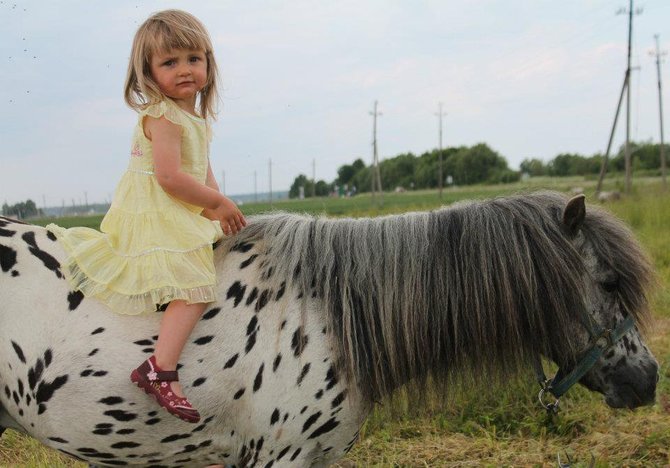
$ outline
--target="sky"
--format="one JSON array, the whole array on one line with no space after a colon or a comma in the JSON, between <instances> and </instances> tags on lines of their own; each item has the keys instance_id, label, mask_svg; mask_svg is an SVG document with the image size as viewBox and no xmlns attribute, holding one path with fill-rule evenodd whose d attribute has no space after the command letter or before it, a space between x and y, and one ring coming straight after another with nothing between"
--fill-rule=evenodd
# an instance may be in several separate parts
<instances>
[{"instance_id":1,"label":"sky","mask_svg":"<svg viewBox=\"0 0 670 468\"><path fill-rule=\"evenodd\" d=\"M211 162L218 179L224 179L227 195L269 191L270 179L273 191L287 190L300 172L312 178L313 163L317 180L334 181L339 167L361 157L368 165L372 159L372 107L379 101L378 146L381 160L409 151L417 155L438 147L438 103L443 102L443 146L469 146L483 141L503 156L515 170L526 157L547 161L564 152L588 155L605 151L626 67L627 15L616 12L628 6L626 0L342 0L334 1L290 0L128 1L70 0L64 1L0 0L0 203L33 200L41 207L109 201L130 157L130 138L138 117L123 103L123 85L134 31L151 13L168 8L186 9L201 19L210 32L222 77L222 110L214 126ZM670 50L670 2L666 0L636 1L642 13L634 17L631 95L631 139L660 141L656 64L653 56L654 34L660 34L661 50ZM621 115L614 143L614 150L625 140L625 116ZM670 72L667 59L660 72L667 83ZM666 113L670 85L663 98Z\"/></svg>"}]
</instances>

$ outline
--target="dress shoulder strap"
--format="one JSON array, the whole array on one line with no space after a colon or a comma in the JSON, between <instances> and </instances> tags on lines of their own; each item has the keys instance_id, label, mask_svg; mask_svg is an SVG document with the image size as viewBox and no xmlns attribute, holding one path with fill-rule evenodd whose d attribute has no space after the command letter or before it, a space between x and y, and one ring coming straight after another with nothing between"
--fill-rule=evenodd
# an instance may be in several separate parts
<instances>
[{"instance_id":1,"label":"dress shoulder strap","mask_svg":"<svg viewBox=\"0 0 670 468\"><path fill-rule=\"evenodd\" d=\"M149 104L143 109L140 112L140 122L146 115L157 119L164 116L168 120L173 123L182 127L187 126L186 117L183 112L179 109L175 103L165 100L157 103Z\"/></svg>"}]
</instances>

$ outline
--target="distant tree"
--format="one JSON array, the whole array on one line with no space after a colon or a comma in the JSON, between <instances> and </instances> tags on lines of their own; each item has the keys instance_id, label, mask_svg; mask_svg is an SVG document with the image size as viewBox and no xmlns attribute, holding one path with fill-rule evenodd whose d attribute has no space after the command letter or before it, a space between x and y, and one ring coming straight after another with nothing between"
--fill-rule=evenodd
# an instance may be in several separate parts
<instances>
[{"instance_id":1,"label":"distant tree","mask_svg":"<svg viewBox=\"0 0 670 468\"><path fill-rule=\"evenodd\" d=\"M303 174L299 174L294 180L290 188L289 193L289 198L298 198L300 193L300 187L304 187L305 195L311 194L311 191L308 190L308 185L311 186L311 181L308 180L307 176Z\"/></svg>"},{"instance_id":2,"label":"distant tree","mask_svg":"<svg viewBox=\"0 0 670 468\"><path fill-rule=\"evenodd\" d=\"M438 188L439 162L440 150L432 150L421 155L418 159L415 171L415 188ZM445 178L450 175L453 177L454 173L454 156L464 149L464 147L450 147L442 150L443 176Z\"/></svg>"},{"instance_id":3,"label":"distant tree","mask_svg":"<svg viewBox=\"0 0 670 468\"><path fill-rule=\"evenodd\" d=\"M414 180L415 168L417 164L417 158L411 153L406 153L385 160L380 163L380 171L383 184L386 188L391 190L398 186L405 187L409 187Z\"/></svg>"},{"instance_id":4,"label":"distant tree","mask_svg":"<svg viewBox=\"0 0 670 468\"><path fill-rule=\"evenodd\" d=\"M27 201L18 203L13 205L9 205L6 203L3 204L2 209L2 214L6 216L10 216L15 217L22 219L42 215L42 210L37 208L36 204L32 200L28 199Z\"/></svg>"},{"instance_id":5,"label":"distant tree","mask_svg":"<svg viewBox=\"0 0 670 468\"><path fill-rule=\"evenodd\" d=\"M490 172L486 182L491 184L510 183L516 182L520 180L521 176L521 172L508 169L499 169Z\"/></svg>"},{"instance_id":6,"label":"distant tree","mask_svg":"<svg viewBox=\"0 0 670 468\"><path fill-rule=\"evenodd\" d=\"M340 166L338 170L338 176L334 183L339 185L350 184L356 173L365 168L365 164L361 158L354 160L353 164Z\"/></svg>"},{"instance_id":7,"label":"distant tree","mask_svg":"<svg viewBox=\"0 0 670 468\"><path fill-rule=\"evenodd\" d=\"M660 168L660 144L655 144L651 142L645 142L641 143L635 142L631 142L631 162L634 169L643 169L652 170ZM608 166L610 171L624 172L625 168L625 144L622 144L617 153L609 162ZM666 158L670 151L670 145L665 144L665 148Z\"/></svg>"},{"instance_id":8,"label":"distant tree","mask_svg":"<svg viewBox=\"0 0 670 468\"><path fill-rule=\"evenodd\" d=\"M357 172L365 168L366 166L363 160L359 158L355 160L352 165L356 172Z\"/></svg>"},{"instance_id":9,"label":"distant tree","mask_svg":"<svg viewBox=\"0 0 670 468\"><path fill-rule=\"evenodd\" d=\"M315 189L315 195L318 197L327 196L330 194L331 190L331 185L326 182L322 180L318 180L316 184Z\"/></svg>"},{"instance_id":10,"label":"distant tree","mask_svg":"<svg viewBox=\"0 0 670 468\"><path fill-rule=\"evenodd\" d=\"M634 143L632 154L633 165L634 169L640 169L651 170L660 168L660 144L655 144L651 142L646 142L644 143ZM669 145L665 145L665 153L668 154Z\"/></svg>"},{"instance_id":11,"label":"distant tree","mask_svg":"<svg viewBox=\"0 0 670 468\"><path fill-rule=\"evenodd\" d=\"M300 187L304 187L304 195L307 199L312 196L312 188L314 188L315 196L325 196L329 195L331 187L328 183L322 180L317 181L315 184L303 174L301 174L295 178L289 190L289 198L298 198L300 193Z\"/></svg>"},{"instance_id":12,"label":"distant tree","mask_svg":"<svg viewBox=\"0 0 670 468\"><path fill-rule=\"evenodd\" d=\"M539 159L534 158L532 159L526 159L520 163L520 171L528 174L532 176L541 176L547 174L547 168L544 162Z\"/></svg>"},{"instance_id":13,"label":"distant tree","mask_svg":"<svg viewBox=\"0 0 670 468\"><path fill-rule=\"evenodd\" d=\"M469 184L490 182L495 183L505 183L520 179L520 173L510 170L504 157L503 157L483 143L470 147L453 147L425 152L418 157L411 153L404 153L380 162L380 171L384 190L392 190L399 185L406 188L413 187L418 189L438 187L439 161L441 156L443 168L442 172L445 179L450 175L456 184ZM320 180L314 188L317 195L321 196L330 191L336 185L340 187L346 186L350 189L355 187L357 193L370 192L372 183L372 167L366 165L362 159L358 158L353 163L340 166L337 171L337 178L330 185ZM311 196L313 184L303 173L294 180L289 192L291 198L299 197L300 187L304 187L306 197Z\"/></svg>"},{"instance_id":14,"label":"distant tree","mask_svg":"<svg viewBox=\"0 0 670 468\"><path fill-rule=\"evenodd\" d=\"M420 189L427 188L437 187L438 181L438 155L437 151L430 151L422 154L417 158L417 162L415 168L415 172L414 176L415 180L415 187Z\"/></svg>"},{"instance_id":15,"label":"distant tree","mask_svg":"<svg viewBox=\"0 0 670 468\"><path fill-rule=\"evenodd\" d=\"M585 157L583 163L582 161L581 173L585 175L588 174L597 174L600 172L602 161L602 154L596 154L590 157Z\"/></svg>"},{"instance_id":16,"label":"distant tree","mask_svg":"<svg viewBox=\"0 0 670 468\"><path fill-rule=\"evenodd\" d=\"M549 174L553 176L563 176L580 175L583 173L580 169L580 160L584 159L582 155L567 153L563 153L558 155L548 163Z\"/></svg>"},{"instance_id":17,"label":"distant tree","mask_svg":"<svg viewBox=\"0 0 670 468\"><path fill-rule=\"evenodd\" d=\"M590 157L586 157L578 154L562 153L557 156L547 164L547 171L549 175L556 176L571 176L593 174L597 174L600 170L602 157L599 153Z\"/></svg>"},{"instance_id":18,"label":"distant tree","mask_svg":"<svg viewBox=\"0 0 670 468\"><path fill-rule=\"evenodd\" d=\"M365 167L358 171L350 182L349 186L356 186L358 192L367 192L371 191L371 183L372 179L371 175L372 173L370 167Z\"/></svg>"},{"instance_id":19,"label":"distant tree","mask_svg":"<svg viewBox=\"0 0 670 468\"><path fill-rule=\"evenodd\" d=\"M335 182L339 185L347 184L354 176L356 172L353 165L348 164L340 166L337 171L338 175Z\"/></svg>"},{"instance_id":20,"label":"distant tree","mask_svg":"<svg viewBox=\"0 0 670 468\"><path fill-rule=\"evenodd\" d=\"M486 182L493 176L503 170L509 170L506 160L496 152L491 149L485 143L481 143L469 148L461 150L450 159L449 163L453 162L453 173L455 182L459 184L466 185Z\"/></svg>"}]
</instances>

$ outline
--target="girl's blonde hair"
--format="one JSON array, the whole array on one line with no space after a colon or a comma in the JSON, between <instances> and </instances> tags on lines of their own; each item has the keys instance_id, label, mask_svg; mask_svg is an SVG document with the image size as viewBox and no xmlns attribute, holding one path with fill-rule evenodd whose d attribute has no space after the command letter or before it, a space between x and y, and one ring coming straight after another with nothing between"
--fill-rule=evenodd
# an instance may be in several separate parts
<instances>
[{"instance_id":1,"label":"girl's blonde hair","mask_svg":"<svg viewBox=\"0 0 670 468\"><path fill-rule=\"evenodd\" d=\"M152 15L139 27L134 38L124 90L124 96L127 103L131 108L139 111L152 104L158 103L166 98L151 75L150 65L153 54L166 52L173 49L189 49L204 50L207 58L207 82L199 94L199 111L201 116L206 119L215 119L217 110L218 98L217 84L219 79L217 67L213 52L213 48L207 30L199 20L189 13L179 10L165 10Z\"/></svg>"}]
</instances>

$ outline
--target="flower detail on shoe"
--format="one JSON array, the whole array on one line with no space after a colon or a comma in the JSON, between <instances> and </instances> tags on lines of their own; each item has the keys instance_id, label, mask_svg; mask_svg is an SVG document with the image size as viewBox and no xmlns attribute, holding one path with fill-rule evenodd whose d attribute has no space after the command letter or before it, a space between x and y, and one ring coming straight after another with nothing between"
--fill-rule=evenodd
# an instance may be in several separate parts
<instances>
[{"instance_id":1,"label":"flower detail on shoe","mask_svg":"<svg viewBox=\"0 0 670 468\"><path fill-rule=\"evenodd\" d=\"M159 405L166 409L170 413L188 422L195 423L200 420L200 416L197 410L194 409L186 398L176 396L170 387L170 382L179 381L177 371L163 371L157 365L153 355L148 360L141 364L137 369L133 370L130 377L133 382L147 393L155 398Z\"/></svg>"}]
</instances>

